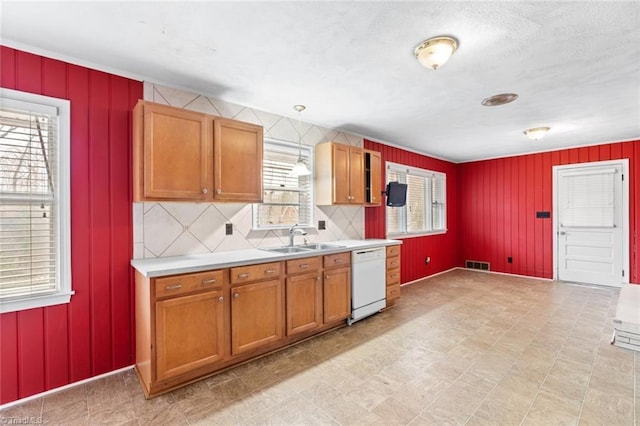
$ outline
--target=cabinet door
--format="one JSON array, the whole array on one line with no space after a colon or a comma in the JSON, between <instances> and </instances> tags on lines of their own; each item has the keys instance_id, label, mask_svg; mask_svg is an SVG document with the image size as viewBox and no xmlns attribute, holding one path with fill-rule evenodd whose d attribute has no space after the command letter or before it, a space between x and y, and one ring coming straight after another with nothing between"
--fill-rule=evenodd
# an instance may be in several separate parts
<instances>
[{"instance_id":1,"label":"cabinet door","mask_svg":"<svg viewBox=\"0 0 640 426\"><path fill-rule=\"evenodd\" d=\"M350 191L349 184L350 186L349 169L350 151L348 146L340 144L333 144L333 203L338 204L350 204L351 198Z\"/></svg>"},{"instance_id":2,"label":"cabinet door","mask_svg":"<svg viewBox=\"0 0 640 426\"><path fill-rule=\"evenodd\" d=\"M349 149L349 172L350 204L364 204L365 200L364 195L364 151L360 148L353 147Z\"/></svg>"},{"instance_id":3,"label":"cabinet door","mask_svg":"<svg viewBox=\"0 0 640 426\"><path fill-rule=\"evenodd\" d=\"M236 355L279 340L283 337L283 282L279 279L238 286L231 288L231 338L232 354Z\"/></svg>"},{"instance_id":4,"label":"cabinet door","mask_svg":"<svg viewBox=\"0 0 640 426\"><path fill-rule=\"evenodd\" d=\"M338 268L324 271L323 289L324 307L324 323L327 323L346 318L351 314L351 295L350 268Z\"/></svg>"},{"instance_id":5,"label":"cabinet door","mask_svg":"<svg viewBox=\"0 0 640 426\"><path fill-rule=\"evenodd\" d=\"M215 119L213 123L214 131L214 180L215 192L213 196L214 200L225 201L262 202L263 190L263 180L262 176L263 164L263 127L251 124L221 119Z\"/></svg>"},{"instance_id":6,"label":"cabinet door","mask_svg":"<svg viewBox=\"0 0 640 426\"><path fill-rule=\"evenodd\" d=\"M224 355L224 331L222 290L214 290L209 292L188 296L178 297L157 302L155 306L156 318L156 357L157 365L156 372L157 380L164 380L216 362L222 359Z\"/></svg>"},{"instance_id":7,"label":"cabinet door","mask_svg":"<svg viewBox=\"0 0 640 426\"><path fill-rule=\"evenodd\" d=\"M154 199L206 201L211 199L212 166L211 153L212 139L208 120L204 114L146 102L143 108L143 179L142 197Z\"/></svg>"},{"instance_id":8,"label":"cabinet door","mask_svg":"<svg viewBox=\"0 0 640 426\"><path fill-rule=\"evenodd\" d=\"M381 204L382 196L382 191L381 172L382 168L381 159L381 155L379 152L371 151L365 151L365 201L367 204L372 206Z\"/></svg>"},{"instance_id":9,"label":"cabinet door","mask_svg":"<svg viewBox=\"0 0 640 426\"><path fill-rule=\"evenodd\" d=\"M301 332L313 329L321 326L323 322L322 288L320 270L312 273L289 277L286 280L286 305L287 333L288 336Z\"/></svg>"}]
</instances>

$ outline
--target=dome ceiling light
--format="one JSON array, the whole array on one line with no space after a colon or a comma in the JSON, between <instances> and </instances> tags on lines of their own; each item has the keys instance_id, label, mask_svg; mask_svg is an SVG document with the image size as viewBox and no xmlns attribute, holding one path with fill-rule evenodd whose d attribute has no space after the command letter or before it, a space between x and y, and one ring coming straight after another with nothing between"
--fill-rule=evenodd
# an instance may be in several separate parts
<instances>
[{"instance_id":1,"label":"dome ceiling light","mask_svg":"<svg viewBox=\"0 0 640 426\"><path fill-rule=\"evenodd\" d=\"M524 131L523 133L532 140L535 141L542 139L548 132L550 129L550 127L537 127L535 128L531 128Z\"/></svg>"},{"instance_id":2,"label":"dome ceiling light","mask_svg":"<svg viewBox=\"0 0 640 426\"><path fill-rule=\"evenodd\" d=\"M518 95L514 93L504 93L491 96L482 100L482 105L487 106L497 106L506 104L510 103L514 101L518 98Z\"/></svg>"},{"instance_id":3,"label":"dome ceiling light","mask_svg":"<svg viewBox=\"0 0 640 426\"><path fill-rule=\"evenodd\" d=\"M445 36L438 36L425 40L414 48L414 53L418 61L425 67L435 70L445 64L456 50L458 46L457 40L451 37Z\"/></svg>"}]
</instances>

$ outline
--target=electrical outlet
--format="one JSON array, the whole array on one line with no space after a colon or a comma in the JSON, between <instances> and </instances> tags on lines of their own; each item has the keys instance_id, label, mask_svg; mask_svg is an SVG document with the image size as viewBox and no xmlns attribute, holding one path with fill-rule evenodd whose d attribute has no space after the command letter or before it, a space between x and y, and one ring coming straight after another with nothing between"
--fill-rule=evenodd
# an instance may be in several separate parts
<instances>
[{"instance_id":1,"label":"electrical outlet","mask_svg":"<svg viewBox=\"0 0 640 426\"><path fill-rule=\"evenodd\" d=\"M512 257L510 255L507 259L508 264L509 263L512 263L513 261Z\"/></svg>"},{"instance_id":2,"label":"electrical outlet","mask_svg":"<svg viewBox=\"0 0 640 426\"><path fill-rule=\"evenodd\" d=\"M226 235L232 235L233 233L233 227L232 223L229 223L225 224L225 231Z\"/></svg>"},{"instance_id":3,"label":"electrical outlet","mask_svg":"<svg viewBox=\"0 0 640 426\"><path fill-rule=\"evenodd\" d=\"M319 220L318 223L318 229L321 230L325 230L326 228L326 221L324 220Z\"/></svg>"},{"instance_id":4,"label":"electrical outlet","mask_svg":"<svg viewBox=\"0 0 640 426\"><path fill-rule=\"evenodd\" d=\"M431 260L430 257L425 257L425 264L429 264Z\"/></svg>"}]
</instances>

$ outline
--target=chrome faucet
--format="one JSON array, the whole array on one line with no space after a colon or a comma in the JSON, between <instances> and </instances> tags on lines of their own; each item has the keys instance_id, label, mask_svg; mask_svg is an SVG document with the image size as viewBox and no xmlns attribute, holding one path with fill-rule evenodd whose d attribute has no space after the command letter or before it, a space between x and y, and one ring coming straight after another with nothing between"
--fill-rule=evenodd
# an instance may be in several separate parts
<instances>
[{"instance_id":1,"label":"chrome faucet","mask_svg":"<svg viewBox=\"0 0 640 426\"><path fill-rule=\"evenodd\" d=\"M294 246L294 239L295 235L299 235L306 236L307 232L297 226L299 225L297 223L289 228L289 246L292 247Z\"/></svg>"}]
</instances>

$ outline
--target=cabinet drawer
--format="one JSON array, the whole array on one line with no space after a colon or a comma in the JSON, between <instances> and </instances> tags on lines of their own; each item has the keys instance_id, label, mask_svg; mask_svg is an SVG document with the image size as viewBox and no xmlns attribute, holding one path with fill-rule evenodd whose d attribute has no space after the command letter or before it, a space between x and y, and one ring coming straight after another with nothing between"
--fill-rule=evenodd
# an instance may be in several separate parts
<instances>
[{"instance_id":1,"label":"cabinet drawer","mask_svg":"<svg viewBox=\"0 0 640 426\"><path fill-rule=\"evenodd\" d=\"M155 298L169 297L188 293L203 289L219 287L223 285L223 270L205 272L193 274L186 274L163 278L159 278L155 280Z\"/></svg>"},{"instance_id":2,"label":"cabinet drawer","mask_svg":"<svg viewBox=\"0 0 640 426\"><path fill-rule=\"evenodd\" d=\"M400 297L400 285L398 284L399 285L394 285L386 288L386 297L387 301L395 300L396 299Z\"/></svg>"},{"instance_id":3,"label":"cabinet drawer","mask_svg":"<svg viewBox=\"0 0 640 426\"><path fill-rule=\"evenodd\" d=\"M324 268L327 268L343 266L350 266L351 252L345 252L331 255L325 255L323 260Z\"/></svg>"},{"instance_id":4,"label":"cabinet drawer","mask_svg":"<svg viewBox=\"0 0 640 426\"><path fill-rule=\"evenodd\" d=\"M397 257L386 258L386 269L388 270L395 269L400 267L400 259L401 258Z\"/></svg>"},{"instance_id":5,"label":"cabinet drawer","mask_svg":"<svg viewBox=\"0 0 640 426\"><path fill-rule=\"evenodd\" d=\"M396 269L392 270L388 270L386 274L386 286L389 287L395 285L399 285L400 283L400 271L399 269Z\"/></svg>"},{"instance_id":6,"label":"cabinet drawer","mask_svg":"<svg viewBox=\"0 0 640 426\"><path fill-rule=\"evenodd\" d=\"M395 245L393 246L387 246L386 249L386 256L389 257L398 256L400 253L400 247L399 245Z\"/></svg>"},{"instance_id":7,"label":"cabinet drawer","mask_svg":"<svg viewBox=\"0 0 640 426\"><path fill-rule=\"evenodd\" d=\"M230 280L231 284L250 282L267 278L275 278L280 276L281 272L281 262L275 262L273 263L269 263L231 268L230 271Z\"/></svg>"},{"instance_id":8,"label":"cabinet drawer","mask_svg":"<svg viewBox=\"0 0 640 426\"><path fill-rule=\"evenodd\" d=\"M321 257L317 256L316 257L312 257L300 259L290 260L286 262L286 273L289 274L303 273L304 272L315 271L321 268Z\"/></svg>"}]
</instances>

